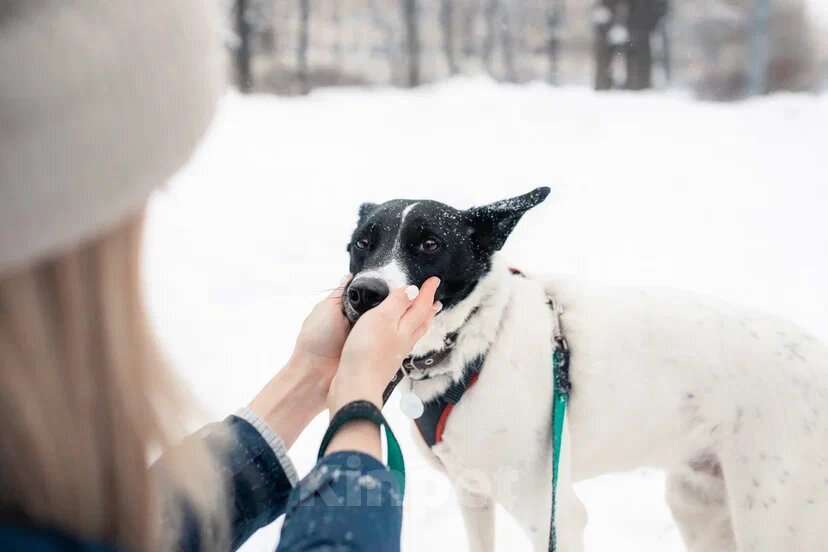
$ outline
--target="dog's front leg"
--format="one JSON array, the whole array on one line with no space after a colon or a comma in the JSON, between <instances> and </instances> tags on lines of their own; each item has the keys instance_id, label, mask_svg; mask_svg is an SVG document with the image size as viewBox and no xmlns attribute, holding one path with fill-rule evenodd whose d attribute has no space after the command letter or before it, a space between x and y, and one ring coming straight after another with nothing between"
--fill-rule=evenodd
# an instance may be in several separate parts
<instances>
[{"instance_id":1,"label":"dog's front leg","mask_svg":"<svg viewBox=\"0 0 828 552\"><path fill-rule=\"evenodd\" d=\"M516 486L499 487L508 491L498 495L498 500L514 517L522 527L531 541L534 552L544 552L548 551L552 503L552 471L551 458L546 461L537 463L530 469L524 468L517 472ZM569 438L567 433L563 445L556 499L555 521L556 525L556 550L563 552L584 552L584 532L587 521L586 509L574 490L569 451ZM543 458L543 453L528 455Z\"/></svg>"},{"instance_id":2,"label":"dog's front leg","mask_svg":"<svg viewBox=\"0 0 828 552\"><path fill-rule=\"evenodd\" d=\"M549 543L549 533L551 517L551 491L546 491L536 487L532 489L522 489L520 505L516 507L509 508L531 541L533 552L547 552ZM585 507L575 493L571 485L559 485L557 496L556 513L556 550L563 552L584 552L584 541L583 537L587 519Z\"/></svg>"},{"instance_id":3,"label":"dog's front leg","mask_svg":"<svg viewBox=\"0 0 828 552\"><path fill-rule=\"evenodd\" d=\"M557 544L556 549L562 552L584 552L584 534L587 518L586 510L571 485L559 487L556 512L556 526ZM536 543L535 549L540 552L548 551L548 540L544 543ZM548 536L548 531L544 533Z\"/></svg>"},{"instance_id":4,"label":"dog's front leg","mask_svg":"<svg viewBox=\"0 0 828 552\"><path fill-rule=\"evenodd\" d=\"M495 506L492 498L481 494L476 494L456 485L456 492L466 529L470 552L495 552Z\"/></svg>"}]
</instances>

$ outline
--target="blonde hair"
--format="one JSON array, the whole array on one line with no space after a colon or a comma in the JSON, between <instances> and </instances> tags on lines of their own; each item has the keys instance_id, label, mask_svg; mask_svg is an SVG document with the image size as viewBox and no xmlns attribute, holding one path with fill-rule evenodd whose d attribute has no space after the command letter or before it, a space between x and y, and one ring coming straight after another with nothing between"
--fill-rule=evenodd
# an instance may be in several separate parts
<instances>
[{"instance_id":1,"label":"blonde hair","mask_svg":"<svg viewBox=\"0 0 828 552\"><path fill-rule=\"evenodd\" d=\"M200 523L202 542L217 548L226 536L221 529L221 485L204 443L194 438L163 462L163 482L148 471L149 459L179 438L188 419L181 406L188 403L158 355L141 298L140 265L143 214L100 237L69 252L0 278L0 515L20 517L30 524L59 529L88 540L112 544L131 552L157 551L172 544L179 517L162 512L165 504L186 502L201 519L216 521Z\"/></svg>"}]
</instances>

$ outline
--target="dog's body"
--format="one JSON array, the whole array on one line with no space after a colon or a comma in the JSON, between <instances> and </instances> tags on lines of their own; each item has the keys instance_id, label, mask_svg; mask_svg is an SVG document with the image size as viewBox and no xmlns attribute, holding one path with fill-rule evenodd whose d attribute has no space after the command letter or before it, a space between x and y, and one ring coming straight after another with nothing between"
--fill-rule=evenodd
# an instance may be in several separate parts
<instances>
[{"instance_id":1,"label":"dog's body","mask_svg":"<svg viewBox=\"0 0 828 552\"><path fill-rule=\"evenodd\" d=\"M425 402L436 398L462 376L470 361L481 354L487 355L476 384L465 393L448 418L442 441L426 452L436 458L457 489L473 552L494 551L494 502L502 505L525 528L537 552L547 550L551 497L552 312L546 302L550 295L564 308L563 329L571 348L572 395L567 420L557 499L557 549L569 552L583 551L584 510L573 490L574 481L648 465L668 472L667 499L690 552L741 551L818 551L828 547L828 422L828 347L783 321L676 292L604 288L563 280L545 281L513 275L493 250L486 268L468 293L446 298L448 305L412 353L417 356L442 348L446 334L458 331L456 345L448 359L429 374L429 379L414 382L414 390ZM387 264L354 271L357 282L363 274L391 275ZM398 273L409 274L396 255L389 256ZM401 210L397 240L403 235L404 218Z\"/></svg>"}]
</instances>

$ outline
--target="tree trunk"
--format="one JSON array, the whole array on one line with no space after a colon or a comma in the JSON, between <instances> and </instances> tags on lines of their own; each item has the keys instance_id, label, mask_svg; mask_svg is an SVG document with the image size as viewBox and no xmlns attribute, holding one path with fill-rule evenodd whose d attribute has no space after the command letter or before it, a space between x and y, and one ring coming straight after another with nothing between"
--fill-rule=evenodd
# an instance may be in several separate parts
<instances>
[{"instance_id":1,"label":"tree trunk","mask_svg":"<svg viewBox=\"0 0 828 552\"><path fill-rule=\"evenodd\" d=\"M627 25L630 39L627 50L627 79L626 88L632 90L642 90L652 88L653 84L652 74L653 66L652 38L663 21L668 9L668 0L626 0L628 4L628 21Z\"/></svg>"},{"instance_id":2,"label":"tree trunk","mask_svg":"<svg viewBox=\"0 0 828 552\"><path fill-rule=\"evenodd\" d=\"M443 38L443 48L450 76L458 75L459 71L455 54L455 42L454 38L455 32L453 0L441 0L440 18Z\"/></svg>"},{"instance_id":3,"label":"tree trunk","mask_svg":"<svg viewBox=\"0 0 828 552\"><path fill-rule=\"evenodd\" d=\"M337 69L341 69L343 64L343 54L344 56L342 36L343 32L341 6L340 2L336 1L333 5L332 22L334 29L334 43L333 47L334 53L334 63Z\"/></svg>"},{"instance_id":4,"label":"tree trunk","mask_svg":"<svg viewBox=\"0 0 828 552\"><path fill-rule=\"evenodd\" d=\"M508 5L501 5L497 19L499 23L505 73L505 77L508 82L518 82L519 77L516 65L513 33L511 17Z\"/></svg>"},{"instance_id":5,"label":"tree trunk","mask_svg":"<svg viewBox=\"0 0 828 552\"><path fill-rule=\"evenodd\" d=\"M751 34L750 47L751 54L749 64L748 95L762 95L768 92L768 71L770 63L770 0L753 0L750 30Z\"/></svg>"},{"instance_id":6,"label":"tree trunk","mask_svg":"<svg viewBox=\"0 0 828 552\"><path fill-rule=\"evenodd\" d=\"M650 33L641 31L630 31L630 41L626 52L627 72L627 79L625 88L629 90L638 91L652 88L652 51L650 38Z\"/></svg>"},{"instance_id":7,"label":"tree trunk","mask_svg":"<svg viewBox=\"0 0 828 552\"><path fill-rule=\"evenodd\" d=\"M546 37L545 44L548 62L547 82L554 85L558 84L560 80L559 70L559 55L560 43L559 34L562 22L564 9L564 0L548 0L545 9Z\"/></svg>"},{"instance_id":8,"label":"tree trunk","mask_svg":"<svg viewBox=\"0 0 828 552\"><path fill-rule=\"evenodd\" d=\"M249 0L236 0L234 8L234 15L236 31L238 41L235 53L237 78L237 83L239 90L243 93L249 93L253 87L252 66L252 31L249 19Z\"/></svg>"},{"instance_id":9,"label":"tree trunk","mask_svg":"<svg viewBox=\"0 0 828 552\"><path fill-rule=\"evenodd\" d=\"M594 39L595 77L594 88L599 91L609 90L613 87L612 70L612 63L613 49L609 41L609 31L615 20L615 0L603 0L595 5L593 13Z\"/></svg>"},{"instance_id":10,"label":"tree trunk","mask_svg":"<svg viewBox=\"0 0 828 552\"><path fill-rule=\"evenodd\" d=\"M479 1L474 1L463 7L462 16L462 26L463 44L462 53L465 58L472 58L477 54L478 48L478 44L476 32L476 24L479 14Z\"/></svg>"},{"instance_id":11,"label":"tree trunk","mask_svg":"<svg viewBox=\"0 0 828 552\"><path fill-rule=\"evenodd\" d=\"M495 77L494 58L494 54L497 32L497 19L499 8L499 0L486 0L486 4L484 10L484 16L486 31L483 43L483 52L482 52L484 64L490 76Z\"/></svg>"},{"instance_id":12,"label":"tree trunk","mask_svg":"<svg viewBox=\"0 0 828 552\"><path fill-rule=\"evenodd\" d=\"M310 86L308 56L310 25L310 0L299 0L299 14L300 18L299 27L299 34L297 48L297 76L299 83L300 94L306 94L310 92Z\"/></svg>"},{"instance_id":13,"label":"tree trunk","mask_svg":"<svg viewBox=\"0 0 828 552\"><path fill-rule=\"evenodd\" d=\"M399 71L401 55L397 32L387 17L387 11L382 9L379 5L377 0L370 0L369 6L373 23L381 32L385 39L385 45L389 74L389 84L396 85L402 80L399 76Z\"/></svg>"},{"instance_id":14,"label":"tree trunk","mask_svg":"<svg viewBox=\"0 0 828 552\"><path fill-rule=\"evenodd\" d=\"M628 0L628 23L629 43L626 51L627 73L626 88L630 90L644 90L652 87L652 53L651 36L658 19L655 15L655 0Z\"/></svg>"},{"instance_id":15,"label":"tree trunk","mask_svg":"<svg viewBox=\"0 0 828 552\"><path fill-rule=\"evenodd\" d=\"M408 66L408 71L407 86L412 87L420 85L420 51L419 28L417 0L402 0L402 7L405 31L405 38Z\"/></svg>"},{"instance_id":16,"label":"tree trunk","mask_svg":"<svg viewBox=\"0 0 828 552\"><path fill-rule=\"evenodd\" d=\"M668 84L672 82L673 78L672 40L671 31L671 25L665 16L659 27L659 33L661 37L661 54L665 80Z\"/></svg>"}]
</instances>

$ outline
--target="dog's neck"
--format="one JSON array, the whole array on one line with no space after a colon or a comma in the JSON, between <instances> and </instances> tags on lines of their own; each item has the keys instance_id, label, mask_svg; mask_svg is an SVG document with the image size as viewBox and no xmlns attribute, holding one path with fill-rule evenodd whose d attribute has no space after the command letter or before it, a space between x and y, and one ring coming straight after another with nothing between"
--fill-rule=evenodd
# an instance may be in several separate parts
<instances>
[{"instance_id":1,"label":"dog's neck","mask_svg":"<svg viewBox=\"0 0 828 552\"><path fill-rule=\"evenodd\" d=\"M443 394L453 383L462 380L464 368L477 357L486 353L496 339L511 291L511 282L513 278L508 267L498 254L492 258L491 270L478 283L470 295L458 304L442 312L435 318L429 331L415 346L412 352L413 356L421 356L442 349L447 335L457 332L456 344L451 354L445 362L431 370L428 379L414 382L414 391L424 402Z\"/></svg>"}]
</instances>

